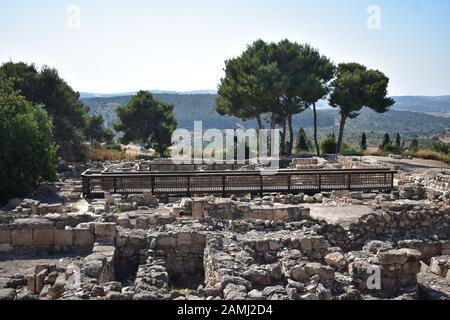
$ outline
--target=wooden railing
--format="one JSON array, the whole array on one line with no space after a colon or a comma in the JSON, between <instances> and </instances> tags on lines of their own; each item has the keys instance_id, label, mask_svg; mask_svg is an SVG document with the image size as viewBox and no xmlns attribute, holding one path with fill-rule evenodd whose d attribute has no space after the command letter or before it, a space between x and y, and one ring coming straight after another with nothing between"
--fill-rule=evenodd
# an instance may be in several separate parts
<instances>
[{"instance_id":1,"label":"wooden railing","mask_svg":"<svg viewBox=\"0 0 450 320\"><path fill-rule=\"evenodd\" d=\"M281 170L272 175L264 175L259 171L181 172L139 173L96 173L89 170L82 174L84 197L88 198L103 197L105 192L112 193L131 194L147 192L151 192L156 195L180 195L185 196L209 194L216 194L224 196L231 194L242 193L260 194L276 192L287 193L301 193L312 194L324 191L341 190L351 190L355 191L364 190L392 190L395 171L378 169L369 170L365 169L343 170Z\"/></svg>"}]
</instances>

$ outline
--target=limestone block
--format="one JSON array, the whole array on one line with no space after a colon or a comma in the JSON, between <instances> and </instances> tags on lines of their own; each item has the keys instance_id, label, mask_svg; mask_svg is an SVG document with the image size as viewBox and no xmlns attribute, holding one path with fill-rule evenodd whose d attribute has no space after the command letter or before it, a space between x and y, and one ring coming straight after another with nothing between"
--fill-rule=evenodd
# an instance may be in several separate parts
<instances>
[{"instance_id":1,"label":"limestone block","mask_svg":"<svg viewBox=\"0 0 450 320\"><path fill-rule=\"evenodd\" d=\"M157 241L156 246L158 250L174 249L176 246L176 237L174 236L162 236L157 239Z\"/></svg>"},{"instance_id":2,"label":"limestone block","mask_svg":"<svg viewBox=\"0 0 450 320\"><path fill-rule=\"evenodd\" d=\"M31 246L33 243L33 234L32 229L16 229L11 231L11 243L16 246Z\"/></svg>"},{"instance_id":3,"label":"limestone block","mask_svg":"<svg viewBox=\"0 0 450 320\"><path fill-rule=\"evenodd\" d=\"M33 275L28 278L27 287L28 291L32 293L36 293L36 277Z\"/></svg>"},{"instance_id":4,"label":"limestone block","mask_svg":"<svg viewBox=\"0 0 450 320\"><path fill-rule=\"evenodd\" d=\"M321 265L320 263L308 263L305 267L305 269L309 276L313 276L318 275L320 276L320 280L322 283L327 282L333 279L334 279L335 272L334 269L328 266Z\"/></svg>"},{"instance_id":5,"label":"limestone block","mask_svg":"<svg viewBox=\"0 0 450 320\"><path fill-rule=\"evenodd\" d=\"M61 213L63 210L63 205L60 203L56 204L51 204L47 205L47 211L51 213Z\"/></svg>"},{"instance_id":6,"label":"limestone block","mask_svg":"<svg viewBox=\"0 0 450 320\"><path fill-rule=\"evenodd\" d=\"M55 229L54 232L54 244L57 246L72 246L74 243L74 234L73 230L68 229L70 230Z\"/></svg>"},{"instance_id":7,"label":"limestone block","mask_svg":"<svg viewBox=\"0 0 450 320\"><path fill-rule=\"evenodd\" d=\"M33 245L36 246L53 246L54 244L54 233L52 228L40 228L36 229L33 229Z\"/></svg>"},{"instance_id":8,"label":"limestone block","mask_svg":"<svg viewBox=\"0 0 450 320\"><path fill-rule=\"evenodd\" d=\"M0 243L11 243L11 231L9 230L0 229Z\"/></svg>"},{"instance_id":9,"label":"limestone block","mask_svg":"<svg viewBox=\"0 0 450 320\"><path fill-rule=\"evenodd\" d=\"M203 213L203 209L204 207L203 202L199 201L193 201L192 206L192 218L195 220L201 219L204 217Z\"/></svg>"},{"instance_id":10,"label":"limestone block","mask_svg":"<svg viewBox=\"0 0 450 320\"><path fill-rule=\"evenodd\" d=\"M289 219L289 210L288 208L284 208L282 209L277 209L275 212L273 220L286 221L290 220Z\"/></svg>"},{"instance_id":11,"label":"limestone block","mask_svg":"<svg viewBox=\"0 0 450 320\"><path fill-rule=\"evenodd\" d=\"M128 214L124 213L126 214L120 214L117 219L117 223L121 226L126 227L131 225L131 222L129 217Z\"/></svg>"},{"instance_id":12,"label":"limestone block","mask_svg":"<svg viewBox=\"0 0 450 320\"><path fill-rule=\"evenodd\" d=\"M177 236L177 246L181 246L185 245L186 246L190 246L192 243L192 237L190 233L178 233Z\"/></svg>"},{"instance_id":13,"label":"limestone block","mask_svg":"<svg viewBox=\"0 0 450 320\"><path fill-rule=\"evenodd\" d=\"M89 246L93 245L94 241L94 237L93 230L89 228L82 228L78 229L73 229L74 235L74 245L79 246Z\"/></svg>"},{"instance_id":14,"label":"limestone block","mask_svg":"<svg viewBox=\"0 0 450 320\"><path fill-rule=\"evenodd\" d=\"M268 251L269 247L268 242L267 240L258 240L260 241L256 241L255 246L255 250L259 252L263 252Z\"/></svg>"},{"instance_id":15,"label":"limestone block","mask_svg":"<svg viewBox=\"0 0 450 320\"><path fill-rule=\"evenodd\" d=\"M1 244L0 245L0 253L6 252L10 252L13 251L14 248L13 247L10 243L3 243Z\"/></svg>"},{"instance_id":16,"label":"limestone block","mask_svg":"<svg viewBox=\"0 0 450 320\"><path fill-rule=\"evenodd\" d=\"M35 291L38 295L41 292L44 286L44 280L48 273L48 269L44 269L37 274L35 278Z\"/></svg>"},{"instance_id":17,"label":"limestone block","mask_svg":"<svg viewBox=\"0 0 450 320\"><path fill-rule=\"evenodd\" d=\"M94 226L95 231L95 235L96 237L105 238L115 238L117 234L117 227L115 223L96 223Z\"/></svg>"},{"instance_id":18,"label":"limestone block","mask_svg":"<svg viewBox=\"0 0 450 320\"><path fill-rule=\"evenodd\" d=\"M420 259L421 255L419 251L412 249L408 249L402 248L404 249L394 250L390 250L386 252L382 252L378 254L378 258L381 264L403 264L407 262L409 260L416 260L416 261Z\"/></svg>"}]
</instances>

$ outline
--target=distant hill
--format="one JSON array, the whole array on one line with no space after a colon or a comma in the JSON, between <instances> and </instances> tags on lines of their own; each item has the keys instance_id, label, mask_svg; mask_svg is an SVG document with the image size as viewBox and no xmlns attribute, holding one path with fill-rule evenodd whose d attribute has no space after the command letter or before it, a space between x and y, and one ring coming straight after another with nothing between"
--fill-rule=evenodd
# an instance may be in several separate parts
<instances>
[{"instance_id":1,"label":"distant hill","mask_svg":"<svg viewBox=\"0 0 450 320\"><path fill-rule=\"evenodd\" d=\"M442 112L445 108L447 101L445 97L432 98L428 97L395 97L397 103L390 112L383 114L378 114L368 109L364 109L362 113L357 119L349 121L346 130L346 136L348 140L357 143L363 131L369 133L369 143L378 143L384 133L394 134L399 131L407 140L416 137L427 137L440 134L445 131L450 130L450 118L435 116L423 113L424 106L428 106L425 111L434 112ZM154 93L156 98L173 104L179 128L193 129L194 121L202 120L204 129L215 128L221 129L238 128L256 128L255 120L244 122L237 118L226 116L220 116L214 109L216 94L188 94ZM90 108L91 114L102 114L110 128L117 119L116 108L129 102L132 96L122 96L100 97L82 99ZM319 103L318 120L321 135L330 133L337 132L339 116L338 111L327 106L326 102ZM312 130L312 111L306 111L294 117L294 126L296 130L303 126L310 134Z\"/></svg>"},{"instance_id":2,"label":"distant hill","mask_svg":"<svg viewBox=\"0 0 450 320\"><path fill-rule=\"evenodd\" d=\"M401 96L399 97L392 97L395 99L396 103L393 108L393 110L402 111L406 111L428 113L446 113L450 112L450 96L439 96L435 97L421 96Z\"/></svg>"},{"instance_id":3,"label":"distant hill","mask_svg":"<svg viewBox=\"0 0 450 320\"><path fill-rule=\"evenodd\" d=\"M115 93L107 94L91 93L85 92L80 92L80 99L99 98L117 97L126 96L130 96L134 95L138 92L136 91L132 91L134 92ZM156 90L150 90L151 93L156 94L178 94L182 95L203 94L216 94L216 90L202 90L190 91L180 92L176 91Z\"/></svg>"}]
</instances>

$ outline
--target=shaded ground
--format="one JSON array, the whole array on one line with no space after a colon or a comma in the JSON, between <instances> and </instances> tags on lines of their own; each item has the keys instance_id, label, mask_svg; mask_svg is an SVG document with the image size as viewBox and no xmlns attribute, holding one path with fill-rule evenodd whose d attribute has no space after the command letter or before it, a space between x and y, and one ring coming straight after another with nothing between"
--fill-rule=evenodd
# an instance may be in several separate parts
<instances>
[{"instance_id":1,"label":"shaded ground","mask_svg":"<svg viewBox=\"0 0 450 320\"><path fill-rule=\"evenodd\" d=\"M440 277L436 275L431 272L428 266L423 263L422 264L421 272L417 276L420 290L421 298L437 300L450 298L450 280Z\"/></svg>"},{"instance_id":2,"label":"shaded ground","mask_svg":"<svg viewBox=\"0 0 450 320\"><path fill-rule=\"evenodd\" d=\"M368 206L360 205L349 205L337 207L333 206L326 206L319 204L304 204L302 205L311 209L311 217L327 221L329 223L336 223L346 227L353 223L357 222L359 218L371 212L372 208Z\"/></svg>"}]
</instances>

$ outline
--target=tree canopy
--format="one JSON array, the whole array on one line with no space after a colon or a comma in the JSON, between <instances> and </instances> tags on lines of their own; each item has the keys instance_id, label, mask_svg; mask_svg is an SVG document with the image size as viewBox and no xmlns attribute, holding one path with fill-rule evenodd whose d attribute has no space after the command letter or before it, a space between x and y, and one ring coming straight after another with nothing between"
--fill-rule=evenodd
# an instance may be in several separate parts
<instances>
[{"instance_id":1,"label":"tree canopy","mask_svg":"<svg viewBox=\"0 0 450 320\"><path fill-rule=\"evenodd\" d=\"M52 181L56 179L57 165L57 147L53 140L52 131L53 124L51 118L41 105L34 105L21 96L5 78L0 75L0 203L4 203L11 198L25 195L29 192L41 181Z\"/></svg>"},{"instance_id":2,"label":"tree canopy","mask_svg":"<svg viewBox=\"0 0 450 320\"><path fill-rule=\"evenodd\" d=\"M283 40L277 43L267 43L261 40L257 40L244 51L239 57L226 61L225 76L221 81L218 90L218 95L216 103L216 110L223 115L237 116L243 120L257 119L259 129L263 128L262 114L271 113L270 120L272 130L278 124L283 128L282 141L282 149L291 154L294 137L292 121L292 116L302 112L312 105L315 111L315 103L329 92L328 85L334 74L334 66L327 58L321 55L317 50L306 44L300 44L287 40ZM315 136L317 141L317 119ZM289 142L285 149L285 141ZM289 128L289 136L286 135Z\"/></svg>"},{"instance_id":3,"label":"tree canopy","mask_svg":"<svg viewBox=\"0 0 450 320\"><path fill-rule=\"evenodd\" d=\"M131 142L144 143L147 148L151 148L155 150L162 156L171 143L172 134L177 127L177 123L173 111L173 105L156 100L153 98L152 94L146 91L140 91L131 100L127 105L118 107L117 112L119 118L118 122L114 125L115 130L123 133L122 142L126 144Z\"/></svg>"},{"instance_id":4,"label":"tree canopy","mask_svg":"<svg viewBox=\"0 0 450 320\"><path fill-rule=\"evenodd\" d=\"M279 84L280 72L277 67L276 63L270 60L270 46L262 40L257 40L244 51L241 56L225 61L225 77L221 79L221 82L218 88L218 96L216 100L216 111L222 115L229 115L238 117L243 120L256 119L258 123L258 127L262 130L263 126L261 115L268 112L274 111L274 104L280 90Z\"/></svg>"},{"instance_id":5,"label":"tree canopy","mask_svg":"<svg viewBox=\"0 0 450 320\"><path fill-rule=\"evenodd\" d=\"M387 97L387 90L389 79L381 72L377 70L371 70L360 64L354 63L343 63L338 65L336 77L332 83L333 91L330 97L329 102L332 107L339 108L341 116L340 128L337 146L337 153L341 151L344 129L346 120L355 118L359 115L362 108L368 107L379 113L387 112L394 103L393 99Z\"/></svg>"},{"instance_id":6,"label":"tree canopy","mask_svg":"<svg viewBox=\"0 0 450 320\"><path fill-rule=\"evenodd\" d=\"M84 159L85 153L85 149L83 144L84 136L84 132L88 118L88 108L79 100L79 94L72 89L59 75L57 70L44 66L41 70L37 70L35 66L24 63L17 63L9 62L3 64L0 68L0 73L12 83L14 89L19 91L27 100L34 104L38 104L43 105L45 109L52 118L54 123L53 132L55 140L59 147L58 153L63 159L75 161Z\"/></svg>"},{"instance_id":7,"label":"tree canopy","mask_svg":"<svg viewBox=\"0 0 450 320\"><path fill-rule=\"evenodd\" d=\"M93 142L103 143L104 142L111 143L114 138L114 132L110 128L106 128L105 123L103 116L99 115L94 115L88 119L87 129L85 130L86 136L90 141L92 146Z\"/></svg>"}]
</instances>

